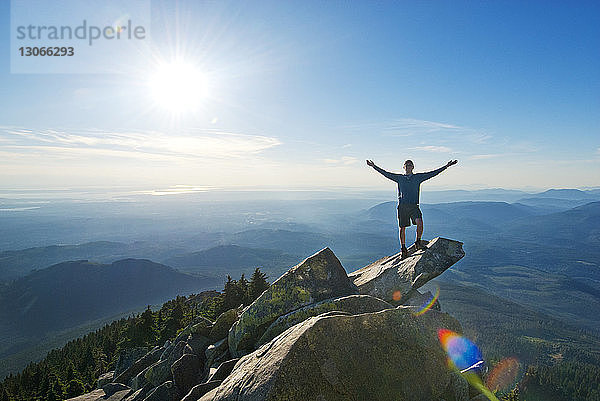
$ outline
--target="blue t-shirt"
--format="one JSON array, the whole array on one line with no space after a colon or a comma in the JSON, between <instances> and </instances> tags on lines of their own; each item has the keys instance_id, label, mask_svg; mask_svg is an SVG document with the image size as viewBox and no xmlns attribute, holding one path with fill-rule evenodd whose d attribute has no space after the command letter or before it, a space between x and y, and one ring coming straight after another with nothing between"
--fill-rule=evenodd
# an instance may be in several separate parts
<instances>
[{"instance_id":1,"label":"blue t-shirt","mask_svg":"<svg viewBox=\"0 0 600 401\"><path fill-rule=\"evenodd\" d=\"M375 170L376 170L387 178L397 183L398 187L398 200L399 204L419 204L419 199L420 185L422 182L435 176L447 168L447 165L429 172L410 174L400 174L388 172L374 165Z\"/></svg>"}]
</instances>

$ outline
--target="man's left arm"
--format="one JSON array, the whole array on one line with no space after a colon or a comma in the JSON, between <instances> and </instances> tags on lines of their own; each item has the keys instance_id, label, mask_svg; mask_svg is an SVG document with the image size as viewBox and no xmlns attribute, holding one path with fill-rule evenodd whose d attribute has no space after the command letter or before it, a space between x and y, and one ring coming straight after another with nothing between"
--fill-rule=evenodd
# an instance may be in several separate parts
<instances>
[{"instance_id":1,"label":"man's left arm","mask_svg":"<svg viewBox=\"0 0 600 401\"><path fill-rule=\"evenodd\" d=\"M429 179L437 175L449 167L458 163L458 160L451 160L445 165L435 170L423 173L421 173L421 182Z\"/></svg>"}]
</instances>

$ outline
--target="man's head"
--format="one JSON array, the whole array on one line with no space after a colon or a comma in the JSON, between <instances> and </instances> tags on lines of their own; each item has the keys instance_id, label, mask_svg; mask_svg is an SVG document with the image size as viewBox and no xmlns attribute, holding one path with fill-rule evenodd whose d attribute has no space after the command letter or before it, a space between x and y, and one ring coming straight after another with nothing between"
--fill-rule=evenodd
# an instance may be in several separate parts
<instances>
[{"instance_id":1,"label":"man's head","mask_svg":"<svg viewBox=\"0 0 600 401\"><path fill-rule=\"evenodd\" d=\"M413 160L406 160L404 164L404 168L407 174L412 174L414 167L414 163L411 161Z\"/></svg>"}]
</instances>

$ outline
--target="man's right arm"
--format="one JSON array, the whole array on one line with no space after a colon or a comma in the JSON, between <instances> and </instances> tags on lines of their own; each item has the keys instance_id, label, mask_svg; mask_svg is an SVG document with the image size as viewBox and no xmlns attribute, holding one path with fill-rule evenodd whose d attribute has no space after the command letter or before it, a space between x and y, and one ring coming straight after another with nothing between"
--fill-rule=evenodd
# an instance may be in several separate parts
<instances>
[{"instance_id":1,"label":"man's right arm","mask_svg":"<svg viewBox=\"0 0 600 401\"><path fill-rule=\"evenodd\" d=\"M456 160L451 160L445 165L435 170L428 172L422 173L418 173L421 179L420 181L422 182L431 178L437 175L449 167L453 165L458 163L458 161Z\"/></svg>"},{"instance_id":2,"label":"man's right arm","mask_svg":"<svg viewBox=\"0 0 600 401\"><path fill-rule=\"evenodd\" d=\"M372 167L378 172L387 178L393 181L397 182L397 181L399 174L392 173L385 170L379 167L373 162L371 160L367 160L367 165L371 166Z\"/></svg>"}]
</instances>

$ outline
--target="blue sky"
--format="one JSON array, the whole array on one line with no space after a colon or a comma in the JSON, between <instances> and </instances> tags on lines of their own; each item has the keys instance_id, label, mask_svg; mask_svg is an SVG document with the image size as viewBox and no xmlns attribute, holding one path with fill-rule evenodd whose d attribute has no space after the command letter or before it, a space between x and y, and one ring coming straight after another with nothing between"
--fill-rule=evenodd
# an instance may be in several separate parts
<instances>
[{"instance_id":1,"label":"blue sky","mask_svg":"<svg viewBox=\"0 0 600 401\"><path fill-rule=\"evenodd\" d=\"M499 1L495 2L426 1L412 2L240 2L152 1L151 45L153 58L142 54L133 64L121 66L107 54L106 61L124 72L116 74L10 74L10 5L1 2L0 76L0 188L76 188L90 186L127 186L162 188L178 185L215 188L350 188L381 189L392 185L365 165L364 159L371 159L387 170L400 172L404 159L414 159L417 171L433 169L456 157L460 163L427 184L431 189L600 187L600 2ZM173 110L157 104L149 90L158 59L166 63L175 57L197 67L205 87L192 110ZM83 17L64 9L64 17L76 21Z\"/></svg>"}]
</instances>

